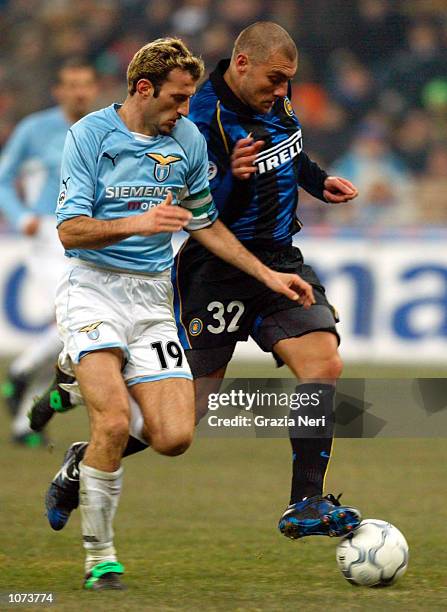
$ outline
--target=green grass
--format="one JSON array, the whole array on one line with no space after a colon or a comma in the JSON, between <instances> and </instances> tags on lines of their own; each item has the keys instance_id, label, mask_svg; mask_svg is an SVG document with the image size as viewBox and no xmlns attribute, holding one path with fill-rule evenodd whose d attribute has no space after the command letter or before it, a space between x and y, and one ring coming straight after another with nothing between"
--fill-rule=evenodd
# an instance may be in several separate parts
<instances>
[{"instance_id":1,"label":"green grass","mask_svg":"<svg viewBox=\"0 0 447 612\"><path fill-rule=\"evenodd\" d=\"M213 611L322 610L445 610L447 606L447 557L445 543L446 508L445 489L446 443L441 439L419 440L397 439L337 440L327 488L333 493L344 492L344 499L361 507L365 517L383 518L396 524L405 534L410 546L410 565L407 573L396 586L381 590L351 587L341 576L334 561L335 540L312 538L294 543L282 537L274 528L287 500L290 470L288 441L265 439L215 439L197 438L192 448L182 457L166 458L149 451L125 460L125 484L115 524L116 540L120 560L126 567L127 592L89 593L81 590L83 557L78 511L63 532L51 532L43 515L43 497L49 480L58 467L65 447L73 440L86 438L88 427L82 409L55 418L51 433L56 445L52 454L42 449L21 449L10 445L6 411L0 411L0 464L2 477L0 492L0 592L55 592L56 604L49 609L73 611L107 610L128 611Z\"/></svg>"}]
</instances>

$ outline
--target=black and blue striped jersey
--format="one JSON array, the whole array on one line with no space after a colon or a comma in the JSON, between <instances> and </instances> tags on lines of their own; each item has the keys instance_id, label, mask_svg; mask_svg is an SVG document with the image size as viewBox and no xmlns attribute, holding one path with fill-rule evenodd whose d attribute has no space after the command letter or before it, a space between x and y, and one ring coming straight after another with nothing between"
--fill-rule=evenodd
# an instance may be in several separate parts
<instances>
[{"instance_id":1,"label":"black and blue striped jersey","mask_svg":"<svg viewBox=\"0 0 447 612\"><path fill-rule=\"evenodd\" d=\"M296 221L299 187L303 188L316 197L323 200L323 184L327 174L303 152L301 127L288 97L278 99L269 113L260 115L243 103L232 91L223 78L230 60L222 60L192 100L189 118L193 120L207 140L209 163L209 178L214 200L219 210L220 218L248 248L280 249L291 244L293 235L300 228ZM256 159L257 172L248 180L239 180L231 174L231 153L237 141L251 133L255 140L264 140L265 144Z\"/></svg>"}]
</instances>

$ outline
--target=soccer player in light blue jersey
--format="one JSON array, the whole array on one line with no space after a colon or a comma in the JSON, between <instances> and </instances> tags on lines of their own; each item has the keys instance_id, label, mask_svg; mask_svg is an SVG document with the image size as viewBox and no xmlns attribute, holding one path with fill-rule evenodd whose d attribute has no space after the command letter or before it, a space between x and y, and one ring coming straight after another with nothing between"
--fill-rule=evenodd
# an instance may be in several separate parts
<instances>
[{"instance_id":1,"label":"soccer player in light blue jersey","mask_svg":"<svg viewBox=\"0 0 447 612\"><path fill-rule=\"evenodd\" d=\"M122 105L116 104L87 116L70 128L65 144L57 211L58 231L71 265L57 289L56 306L57 323L64 345L60 362L63 370L75 374L90 415L91 440L80 467L80 504L83 542L86 552L85 587L89 589L120 589L123 566L118 562L113 542L112 524L122 485L121 455L129 437L129 393L142 412L144 437L156 452L171 456L182 454L191 443L194 427L194 395L191 372L178 339L173 310L170 271L173 261L171 233L184 228L211 252L248 273L272 289L309 307L313 302L312 288L297 275L274 272L249 253L220 221L208 186L206 142L196 126L186 118L190 99L203 72L203 64L177 39L159 39L141 48L128 67L128 96Z\"/></svg>"},{"instance_id":2,"label":"soccer player in light blue jersey","mask_svg":"<svg viewBox=\"0 0 447 612\"><path fill-rule=\"evenodd\" d=\"M26 261L27 275L35 290L39 290L46 303L53 304L56 284L63 271L64 261L63 250L58 239L54 221L55 203L59 191L60 171L63 146L69 127L90 111L97 92L95 70L83 61L70 60L57 71L57 82L52 92L59 105L28 116L19 123L4 149L0 161L0 210L11 226L26 237L30 243ZM36 436L29 428L26 416L27 408L22 401L34 374L46 364L53 363L61 348L54 322L12 362L8 383L4 386L7 402L15 419L13 425L13 437L16 442L36 443ZM18 181L21 189L17 189Z\"/></svg>"}]
</instances>

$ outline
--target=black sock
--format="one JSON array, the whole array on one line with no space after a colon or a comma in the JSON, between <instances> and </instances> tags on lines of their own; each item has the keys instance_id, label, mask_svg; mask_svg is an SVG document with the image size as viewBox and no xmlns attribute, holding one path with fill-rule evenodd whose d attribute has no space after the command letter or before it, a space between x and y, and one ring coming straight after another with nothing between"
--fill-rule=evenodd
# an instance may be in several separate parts
<instances>
[{"instance_id":1,"label":"black sock","mask_svg":"<svg viewBox=\"0 0 447 612\"><path fill-rule=\"evenodd\" d=\"M129 436L126 448L124 449L123 456L124 457L132 455L142 451L148 448L148 445L143 443L139 440L133 436Z\"/></svg>"},{"instance_id":2,"label":"black sock","mask_svg":"<svg viewBox=\"0 0 447 612\"><path fill-rule=\"evenodd\" d=\"M331 453L334 426L333 409L335 387L327 384L307 383L296 386L296 391L300 396L300 405L298 410L292 410L290 414L296 420L298 416L314 418L324 417L324 424L317 428L303 427L298 426L288 429L293 452L292 479L290 504L297 503L305 497L310 497L316 495L322 495L324 479Z\"/></svg>"}]
</instances>

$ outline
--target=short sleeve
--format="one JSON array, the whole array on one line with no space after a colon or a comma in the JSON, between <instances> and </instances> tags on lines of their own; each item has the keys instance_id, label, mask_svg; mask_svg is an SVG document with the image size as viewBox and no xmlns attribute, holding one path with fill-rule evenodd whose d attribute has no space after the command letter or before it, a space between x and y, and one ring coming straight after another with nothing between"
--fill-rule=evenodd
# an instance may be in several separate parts
<instances>
[{"instance_id":1,"label":"short sleeve","mask_svg":"<svg viewBox=\"0 0 447 612\"><path fill-rule=\"evenodd\" d=\"M58 225L68 219L78 216L92 216L95 195L96 177L96 156L94 150L94 142L88 138L88 133L80 131L76 134L71 128L67 135L64 147L61 169L61 182L56 211Z\"/></svg>"}]
</instances>

